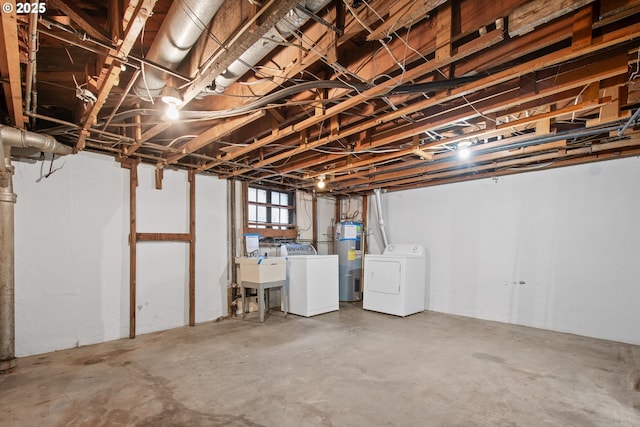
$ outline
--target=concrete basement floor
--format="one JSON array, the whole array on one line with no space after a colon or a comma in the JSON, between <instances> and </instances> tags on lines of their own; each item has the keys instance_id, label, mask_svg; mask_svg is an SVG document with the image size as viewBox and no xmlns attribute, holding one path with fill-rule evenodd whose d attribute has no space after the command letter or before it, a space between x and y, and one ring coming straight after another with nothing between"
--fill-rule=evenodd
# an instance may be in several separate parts
<instances>
[{"instance_id":1,"label":"concrete basement floor","mask_svg":"<svg viewBox=\"0 0 640 427\"><path fill-rule=\"evenodd\" d=\"M430 312L401 318L362 310L357 304L342 303L340 311L309 318L273 313L260 325L254 313L245 320L228 319L112 342L19 359L17 371L0 377L0 426L107 426L129 425L151 426L174 425L203 426L510 426L514 425L611 426L640 426L640 347L578 336Z\"/></svg>"}]
</instances>

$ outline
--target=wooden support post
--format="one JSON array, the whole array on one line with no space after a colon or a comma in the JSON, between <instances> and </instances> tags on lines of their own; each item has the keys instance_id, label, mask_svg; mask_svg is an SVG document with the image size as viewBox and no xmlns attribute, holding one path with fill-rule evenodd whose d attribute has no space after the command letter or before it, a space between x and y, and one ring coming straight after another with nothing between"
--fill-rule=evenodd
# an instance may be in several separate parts
<instances>
[{"instance_id":1,"label":"wooden support post","mask_svg":"<svg viewBox=\"0 0 640 427\"><path fill-rule=\"evenodd\" d=\"M312 244L318 251L318 232L317 209L317 194L314 192L312 196Z\"/></svg>"},{"instance_id":2,"label":"wooden support post","mask_svg":"<svg viewBox=\"0 0 640 427\"><path fill-rule=\"evenodd\" d=\"M157 165L155 172L155 187L156 189L160 190L162 189L163 173L163 168L158 166Z\"/></svg>"},{"instance_id":3,"label":"wooden support post","mask_svg":"<svg viewBox=\"0 0 640 427\"><path fill-rule=\"evenodd\" d=\"M367 224L368 208L368 196L363 194L362 199L362 225L361 248L361 261L362 263L361 268L362 270L360 282L360 297L362 301L365 282L364 262L367 242L366 237Z\"/></svg>"},{"instance_id":4,"label":"wooden support post","mask_svg":"<svg viewBox=\"0 0 640 427\"><path fill-rule=\"evenodd\" d=\"M196 218L195 187L195 172L191 169L188 173L189 187L189 216L190 214L189 229L190 238L189 245L189 325L194 327L195 323L195 247L196 233L195 222Z\"/></svg>"},{"instance_id":5,"label":"wooden support post","mask_svg":"<svg viewBox=\"0 0 640 427\"><path fill-rule=\"evenodd\" d=\"M136 227L136 192L138 184L137 164L138 160L130 160L128 165L130 178L130 231L129 239L130 253L130 287L129 292L130 330L129 335L130 339L135 338L136 334L136 247L137 240Z\"/></svg>"}]
</instances>

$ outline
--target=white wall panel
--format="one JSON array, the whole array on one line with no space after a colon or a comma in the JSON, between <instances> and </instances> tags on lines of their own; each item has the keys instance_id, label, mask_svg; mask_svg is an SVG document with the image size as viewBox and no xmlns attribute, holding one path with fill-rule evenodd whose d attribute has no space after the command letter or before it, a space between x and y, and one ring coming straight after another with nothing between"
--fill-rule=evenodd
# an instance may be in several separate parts
<instances>
[{"instance_id":1,"label":"white wall panel","mask_svg":"<svg viewBox=\"0 0 640 427\"><path fill-rule=\"evenodd\" d=\"M640 209L640 159L632 158L483 180L383 194L385 221L391 243L420 243L427 248L429 273L426 306L432 310L640 344L640 313L637 309L640 293L638 282L640 275L640 224L637 220ZM377 221L374 209L370 209L370 226ZM374 240L379 241L379 230L371 228Z\"/></svg>"},{"instance_id":2,"label":"white wall panel","mask_svg":"<svg viewBox=\"0 0 640 427\"><path fill-rule=\"evenodd\" d=\"M63 167L47 178L42 177L49 169L49 163L16 163L15 192L19 195L16 210L16 356L23 356L111 340L128 336L129 326L129 172L111 158L90 153L56 159L54 167ZM188 245L184 243L140 242L138 246L138 334L187 324ZM214 319L225 314L226 300L226 183L213 177L197 176L196 320L200 322ZM138 232L188 232L188 184L185 172L165 170L162 191L154 188L153 167L141 164L138 192Z\"/></svg>"}]
</instances>

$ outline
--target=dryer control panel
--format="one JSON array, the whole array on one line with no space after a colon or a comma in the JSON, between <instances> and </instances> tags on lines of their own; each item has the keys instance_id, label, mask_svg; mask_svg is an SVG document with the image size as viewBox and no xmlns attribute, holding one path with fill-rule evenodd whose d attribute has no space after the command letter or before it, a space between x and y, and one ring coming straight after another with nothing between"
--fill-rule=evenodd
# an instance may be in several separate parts
<instances>
[{"instance_id":1,"label":"dryer control panel","mask_svg":"<svg viewBox=\"0 0 640 427\"><path fill-rule=\"evenodd\" d=\"M383 250L383 255L411 256L424 256L424 249L422 245L418 244L390 244Z\"/></svg>"}]
</instances>

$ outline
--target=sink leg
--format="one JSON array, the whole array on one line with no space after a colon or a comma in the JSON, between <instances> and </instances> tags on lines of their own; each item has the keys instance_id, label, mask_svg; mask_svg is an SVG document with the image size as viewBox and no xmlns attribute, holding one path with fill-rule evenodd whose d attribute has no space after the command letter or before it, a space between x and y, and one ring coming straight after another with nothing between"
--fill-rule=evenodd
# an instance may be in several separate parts
<instances>
[{"instance_id":1,"label":"sink leg","mask_svg":"<svg viewBox=\"0 0 640 427\"><path fill-rule=\"evenodd\" d=\"M241 283L241 289L242 307L242 320L243 318L244 320L247 307L246 306L246 295L245 288Z\"/></svg>"},{"instance_id":2,"label":"sink leg","mask_svg":"<svg viewBox=\"0 0 640 427\"><path fill-rule=\"evenodd\" d=\"M264 289L261 285L258 288L259 309L260 322L264 322L265 305L264 296Z\"/></svg>"}]
</instances>

